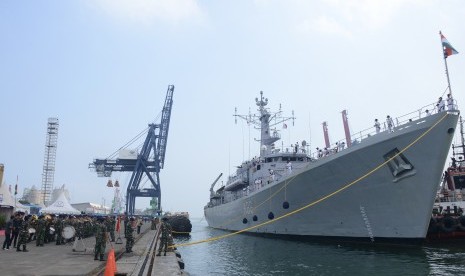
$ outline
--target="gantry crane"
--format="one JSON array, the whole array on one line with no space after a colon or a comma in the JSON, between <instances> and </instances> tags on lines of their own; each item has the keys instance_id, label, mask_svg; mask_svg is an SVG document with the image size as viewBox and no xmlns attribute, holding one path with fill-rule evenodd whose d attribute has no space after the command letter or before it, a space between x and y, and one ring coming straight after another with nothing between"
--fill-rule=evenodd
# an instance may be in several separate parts
<instances>
[{"instance_id":1,"label":"gantry crane","mask_svg":"<svg viewBox=\"0 0 465 276\"><path fill-rule=\"evenodd\" d=\"M164 166L164 163L168 134L173 98L174 86L169 84L166 96L164 106L162 111L160 124L148 124L148 132L145 141L139 153L137 153L137 158L130 158L126 159L121 157L116 159L94 159L93 163L89 163L89 168L94 169L99 177L110 177L113 171L129 172L132 171L132 175L128 184L126 200L126 213L130 215L134 214L136 197L148 197L157 198L157 212L161 213L161 193L159 173ZM140 189L139 186L144 175L150 180L153 188L148 188Z\"/></svg>"}]
</instances>

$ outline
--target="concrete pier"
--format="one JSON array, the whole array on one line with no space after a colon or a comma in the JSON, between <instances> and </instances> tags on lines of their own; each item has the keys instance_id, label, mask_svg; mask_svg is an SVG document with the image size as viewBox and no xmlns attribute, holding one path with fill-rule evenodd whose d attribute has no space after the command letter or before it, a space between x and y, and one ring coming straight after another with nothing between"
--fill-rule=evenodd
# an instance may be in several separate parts
<instances>
[{"instance_id":1,"label":"concrete pier","mask_svg":"<svg viewBox=\"0 0 465 276\"><path fill-rule=\"evenodd\" d=\"M125 243L124 234L121 233L122 244L107 243L105 261L94 261L94 256L93 252L95 243L95 237L84 238L82 242L78 242L74 251L72 242L65 245L56 245L52 243L47 244L43 247L37 247L34 240L27 244L27 248L30 252L17 252L15 248L11 248L8 250L0 250L0 275L103 275L105 269L107 257L112 245L115 250L117 269L116 275L187 275L179 266L175 252L168 252L166 256L155 256L158 243L158 230L150 230L150 222L142 225L141 234L136 234L136 238L132 253L125 253ZM4 236L0 236L0 243L3 244Z\"/></svg>"}]
</instances>

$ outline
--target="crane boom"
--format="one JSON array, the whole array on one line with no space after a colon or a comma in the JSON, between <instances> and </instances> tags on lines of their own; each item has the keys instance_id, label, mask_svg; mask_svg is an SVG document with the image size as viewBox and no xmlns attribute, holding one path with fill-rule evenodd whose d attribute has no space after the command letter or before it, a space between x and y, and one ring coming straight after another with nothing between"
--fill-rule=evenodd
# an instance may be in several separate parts
<instances>
[{"instance_id":1,"label":"crane boom","mask_svg":"<svg viewBox=\"0 0 465 276\"><path fill-rule=\"evenodd\" d=\"M173 100L174 85L169 85L167 91L165 102L162 112L162 115L160 125L159 135L157 148L158 152L157 156L159 157L160 167L162 170L164 163L168 134L170 119Z\"/></svg>"},{"instance_id":2,"label":"crane boom","mask_svg":"<svg viewBox=\"0 0 465 276\"><path fill-rule=\"evenodd\" d=\"M210 189L210 193L211 193L210 197L213 198L215 195L214 189L213 189L215 185L223 174L224 173L220 173L220 174L215 180L212 184Z\"/></svg>"}]
</instances>

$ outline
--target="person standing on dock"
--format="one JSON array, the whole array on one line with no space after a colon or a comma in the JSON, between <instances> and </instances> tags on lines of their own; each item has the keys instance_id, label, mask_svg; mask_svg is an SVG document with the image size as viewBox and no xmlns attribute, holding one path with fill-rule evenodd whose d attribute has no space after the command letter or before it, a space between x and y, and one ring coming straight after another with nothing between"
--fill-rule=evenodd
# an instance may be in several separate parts
<instances>
[{"instance_id":1,"label":"person standing on dock","mask_svg":"<svg viewBox=\"0 0 465 276\"><path fill-rule=\"evenodd\" d=\"M104 255L106 247L107 235L107 231L106 227L104 223L104 218L100 217L102 218L98 218L95 235L96 240L94 260L98 260L98 256L100 257L100 261L104 261Z\"/></svg>"},{"instance_id":2,"label":"person standing on dock","mask_svg":"<svg viewBox=\"0 0 465 276\"><path fill-rule=\"evenodd\" d=\"M63 244L63 239L62 232L64 228L64 223L63 218L64 220L64 215L58 215L55 222L55 231L57 235L56 236L56 245L60 245Z\"/></svg>"},{"instance_id":3,"label":"person standing on dock","mask_svg":"<svg viewBox=\"0 0 465 276\"><path fill-rule=\"evenodd\" d=\"M156 230L156 224L157 226L156 220L157 219L153 218L151 220L151 230Z\"/></svg>"},{"instance_id":4,"label":"person standing on dock","mask_svg":"<svg viewBox=\"0 0 465 276\"><path fill-rule=\"evenodd\" d=\"M9 250L9 247L11 243L11 233L13 228L13 224L14 216L10 216L10 220L6 223L5 228L5 239L3 245L3 250Z\"/></svg>"},{"instance_id":5,"label":"person standing on dock","mask_svg":"<svg viewBox=\"0 0 465 276\"><path fill-rule=\"evenodd\" d=\"M161 256L161 252L163 251L164 248L164 256L166 256L166 254L168 247L169 236L171 235L171 227L167 221L168 219L165 217L163 217L162 220L160 227L161 231L161 236L159 248L158 253L156 256Z\"/></svg>"},{"instance_id":6,"label":"person standing on dock","mask_svg":"<svg viewBox=\"0 0 465 276\"><path fill-rule=\"evenodd\" d=\"M126 223L125 231L126 245L126 253L128 253L132 252L132 248L134 243L134 230L132 225L134 221L134 219L135 218L131 217L129 222Z\"/></svg>"},{"instance_id":7,"label":"person standing on dock","mask_svg":"<svg viewBox=\"0 0 465 276\"><path fill-rule=\"evenodd\" d=\"M107 216L105 220L105 225L107 229L107 230L110 234L111 243L115 241L115 232L114 234L115 228L115 221L112 216Z\"/></svg>"},{"instance_id":8,"label":"person standing on dock","mask_svg":"<svg viewBox=\"0 0 465 276\"><path fill-rule=\"evenodd\" d=\"M139 217L137 221L137 233L139 236L141 228L143 224L142 219Z\"/></svg>"},{"instance_id":9,"label":"person standing on dock","mask_svg":"<svg viewBox=\"0 0 465 276\"><path fill-rule=\"evenodd\" d=\"M25 216L23 221L21 222L21 226L19 234L19 239L17 245L17 250L15 251L19 251L28 252L28 251L26 248L27 243L29 234L28 230L29 226L29 220L30 216L28 215L26 216ZM23 249L21 251L20 246L23 245Z\"/></svg>"},{"instance_id":10,"label":"person standing on dock","mask_svg":"<svg viewBox=\"0 0 465 276\"><path fill-rule=\"evenodd\" d=\"M45 220L44 215L40 215L38 218L36 233L36 246L44 246L45 234L45 224L46 224Z\"/></svg>"},{"instance_id":11,"label":"person standing on dock","mask_svg":"<svg viewBox=\"0 0 465 276\"><path fill-rule=\"evenodd\" d=\"M17 212L13 221L13 224L12 235L9 243L10 247L12 242L13 242L13 247L16 248L17 241L21 227L22 216L21 212Z\"/></svg>"}]
</instances>

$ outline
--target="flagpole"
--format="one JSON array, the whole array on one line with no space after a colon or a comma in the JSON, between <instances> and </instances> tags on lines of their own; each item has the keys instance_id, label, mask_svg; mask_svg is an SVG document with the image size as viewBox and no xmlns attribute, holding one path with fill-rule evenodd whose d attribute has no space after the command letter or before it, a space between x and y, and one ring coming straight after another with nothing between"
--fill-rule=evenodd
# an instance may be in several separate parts
<instances>
[{"instance_id":1,"label":"flagpole","mask_svg":"<svg viewBox=\"0 0 465 276\"><path fill-rule=\"evenodd\" d=\"M452 98L452 93L451 88L449 75L447 61L447 54L446 54L444 46L443 46L441 42L441 46L443 51L443 56L445 64L445 70L447 78L449 92ZM439 33L442 38L442 35L441 30Z\"/></svg>"}]
</instances>

